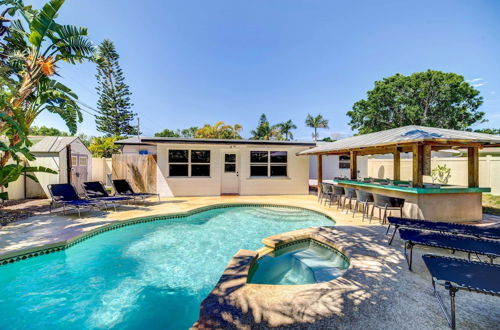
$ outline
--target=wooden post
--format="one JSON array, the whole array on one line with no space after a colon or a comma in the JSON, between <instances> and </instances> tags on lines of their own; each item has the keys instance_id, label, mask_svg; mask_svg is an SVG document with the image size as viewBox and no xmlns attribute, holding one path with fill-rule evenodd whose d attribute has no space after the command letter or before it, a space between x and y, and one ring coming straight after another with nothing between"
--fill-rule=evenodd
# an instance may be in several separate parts
<instances>
[{"instance_id":1,"label":"wooden post","mask_svg":"<svg viewBox=\"0 0 500 330\"><path fill-rule=\"evenodd\" d=\"M413 187L422 187L423 185L423 146L418 144L413 144L412 147L413 158L412 167L413 167L412 174L412 179Z\"/></svg>"},{"instance_id":2,"label":"wooden post","mask_svg":"<svg viewBox=\"0 0 500 330\"><path fill-rule=\"evenodd\" d=\"M478 187L479 185L479 160L478 147L469 147L467 148L468 154L468 186L471 187Z\"/></svg>"},{"instance_id":3,"label":"wooden post","mask_svg":"<svg viewBox=\"0 0 500 330\"><path fill-rule=\"evenodd\" d=\"M353 151L350 151L350 177L352 180L356 180L357 178L357 152Z\"/></svg>"},{"instance_id":4,"label":"wooden post","mask_svg":"<svg viewBox=\"0 0 500 330\"><path fill-rule=\"evenodd\" d=\"M69 145L66 145L66 154L67 172L67 183L70 184L71 184L72 174L71 176L72 170L72 158L71 149L71 145L67 144Z\"/></svg>"},{"instance_id":5,"label":"wooden post","mask_svg":"<svg viewBox=\"0 0 500 330\"><path fill-rule=\"evenodd\" d=\"M424 145L423 148L423 154L422 159L423 157L423 163L422 174L425 175L430 176L431 174L431 159L432 153L431 146L429 145Z\"/></svg>"},{"instance_id":6,"label":"wooden post","mask_svg":"<svg viewBox=\"0 0 500 330\"><path fill-rule=\"evenodd\" d=\"M400 172L401 174L400 167L401 164L400 159L400 150L399 148L395 148L395 150L393 153L393 180L400 180Z\"/></svg>"},{"instance_id":7,"label":"wooden post","mask_svg":"<svg viewBox=\"0 0 500 330\"><path fill-rule=\"evenodd\" d=\"M321 184L323 180L323 172L322 159L322 155L317 155L317 190L318 196L321 192Z\"/></svg>"}]
</instances>

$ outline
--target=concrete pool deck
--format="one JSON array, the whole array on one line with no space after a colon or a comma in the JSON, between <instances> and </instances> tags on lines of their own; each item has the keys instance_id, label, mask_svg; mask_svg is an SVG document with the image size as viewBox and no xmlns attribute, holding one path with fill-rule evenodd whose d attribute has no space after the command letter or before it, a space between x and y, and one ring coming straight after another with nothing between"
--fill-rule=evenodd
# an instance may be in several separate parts
<instances>
[{"instance_id":1,"label":"concrete pool deck","mask_svg":"<svg viewBox=\"0 0 500 330\"><path fill-rule=\"evenodd\" d=\"M348 270L348 275L334 281L311 286L292 286L285 290L279 286L266 286L265 290L256 290L254 285L244 285L245 294L240 296L233 314L234 322L231 326L246 328L284 327L288 328L389 329L447 329L447 323L432 293L430 277L420 257L422 252L450 255L442 250L416 248L414 258L414 272L408 271L403 252L403 244L396 238L392 246L388 246L384 226L378 225L378 221L369 225L367 221L361 222L361 216L354 217L336 211L336 207L329 208L318 204L315 196L222 196L210 197L163 198L161 203L155 202L124 206L117 212L88 212L81 219L74 215L58 215L44 214L13 223L0 228L0 258L18 253L23 250L64 241L111 223L121 223L131 218L187 212L208 205L234 203L261 203L301 207L325 213L336 220L335 237L343 246L348 246L350 255L356 265ZM459 328L478 329L490 329L498 327L500 319L500 298L461 291L457 295L457 324ZM445 290L441 290L447 303Z\"/></svg>"}]
</instances>

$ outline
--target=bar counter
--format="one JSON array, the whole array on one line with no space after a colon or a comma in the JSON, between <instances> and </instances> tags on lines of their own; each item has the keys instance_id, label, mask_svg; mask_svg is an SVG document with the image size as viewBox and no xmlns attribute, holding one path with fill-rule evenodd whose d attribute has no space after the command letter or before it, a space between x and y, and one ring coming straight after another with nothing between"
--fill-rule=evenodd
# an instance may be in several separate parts
<instances>
[{"instance_id":1,"label":"bar counter","mask_svg":"<svg viewBox=\"0 0 500 330\"><path fill-rule=\"evenodd\" d=\"M403 214L404 217L428 220L456 222L460 222L477 221L482 219L482 192L491 192L491 188L472 188L456 186L446 186L427 188L408 187L374 183L362 182L350 180L335 180L337 185L345 187L351 187L377 194L405 199ZM392 211L395 216L399 216L399 212Z\"/></svg>"}]
</instances>

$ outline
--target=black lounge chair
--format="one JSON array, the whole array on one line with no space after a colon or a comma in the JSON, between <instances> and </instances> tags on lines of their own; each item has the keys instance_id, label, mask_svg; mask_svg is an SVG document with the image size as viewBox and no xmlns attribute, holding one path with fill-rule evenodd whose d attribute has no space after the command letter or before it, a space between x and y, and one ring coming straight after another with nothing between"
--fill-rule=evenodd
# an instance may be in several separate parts
<instances>
[{"instance_id":1,"label":"black lounge chair","mask_svg":"<svg viewBox=\"0 0 500 330\"><path fill-rule=\"evenodd\" d=\"M432 277L433 292L438 301L441 308L444 313L449 325L452 329L456 328L455 294L460 290L466 290L496 296L500 296L500 265L466 260L454 258L431 255L423 255L423 259ZM444 287L449 291L451 315L448 314L441 298L436 289L436 282Z\"/></svg>"},{"instance_id":2,"label":"black lounge chair","mask_svg":"<svg viewBox=\"0 0 500 330\"><path fill-rule=\"evenodd\" d=\"M101 201L106 204L108 203L112 204L116 212L116 202L128 201L132 199L132 197L126 196L110 196L101 182L97 181L91 182L83 182L82 187L86 196L90 200L94 200Z\"/></svg>"},{"instance_id":3,"label":"black lounge chair","mask_svg":"<svg viewBox=\"0 0 500 330\"><path fill-rule=\"evenodd\" d=\"M405 257L411 272L412 263L413 247L416 245L421 245L452 250L453 252L458 251L467 252L470 261L471 252L477 255L486 255L493 263L493 259L500 256L500 241L496 240L489 240L463 236L453 235L427 231L422 231L418 230L401 228L399 232L401 239L405 241L404 249ZM407 249L410 249L410 254L409 259L407 253Z\"/></svg>"},{"instance_id":4,"label":"black lounge chair","mask_svg":"<svg viewBox=\"0 0 500 330\"><path fill-rule=\"evenodd\" d=\"M56 205L62 205L63 209L63 213L65 213L67 207L73 207L78 211L78 215L81 216L80 209L85 208L91 208L100 206L102 203L98 201L92 201L80 198L75 188L70 184L49 184L48 189L52 200L50 204L50 208L49 211L52 212L52 207Z\"/></svg>"},{"instance_id":5,"label":"black lounge chair","mask_svg":"<svg viewBox=\"0 0 500 330\"><path fill-rule=\"evenodd\" d=\"M151 193L137 193L133 190L128 181L123 179L118 179L120 180L112 180L114 189L115 189L117 195L131 197L135 199L141 199L143 200L149 197L157 196L159 201L160 201L160 196L159 194Z\"/></svg>"},{"instance_id":6,"label":"black lounge chair","mask_svg":"<svg viewBox=\"0 0 500 330\"><path fill-rule=\"evenodd\" d=\"M391 244L398 228L409 228L433 231L462 235L473 236L483 238L496 239L500 239L500 227L481 227L472 225L444 222L436 222L432 221L397 217L388 217L389 224L387 230L386 235L388 234L391 226L395 227L394 231L389 242Z\"/></svg>"}]
</instances>

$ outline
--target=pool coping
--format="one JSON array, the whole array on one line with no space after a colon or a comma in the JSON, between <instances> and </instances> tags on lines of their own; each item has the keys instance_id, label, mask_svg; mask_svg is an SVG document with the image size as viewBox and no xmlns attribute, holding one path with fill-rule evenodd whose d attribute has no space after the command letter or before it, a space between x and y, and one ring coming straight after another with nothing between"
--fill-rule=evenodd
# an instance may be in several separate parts
<instances>
[{"instance_id":1,"label":"pool coping","mask_svg":"<svg viewBox=\"0 0 500 330\"><path fill-rule=\"evenodd\" d=\"M218 203L196 207L187 211L171 213L165 213L157 215L136 217L124 220L119 220L108 223L68 239L53 243L17 250L0 255L0 266L51 253L61 251L67 249L92 237L108 231L117 229L128 226L142 223L188 217L198 213L214 209L234 207L249 207L253 206L260 207L265 207L288 208L305 210L323 215L329 219L336 225L336 221L329 215L322 211L300 206L284 204L262 203L247 203L236 202L232 203Z\"/></svg>"}]
</instances>

